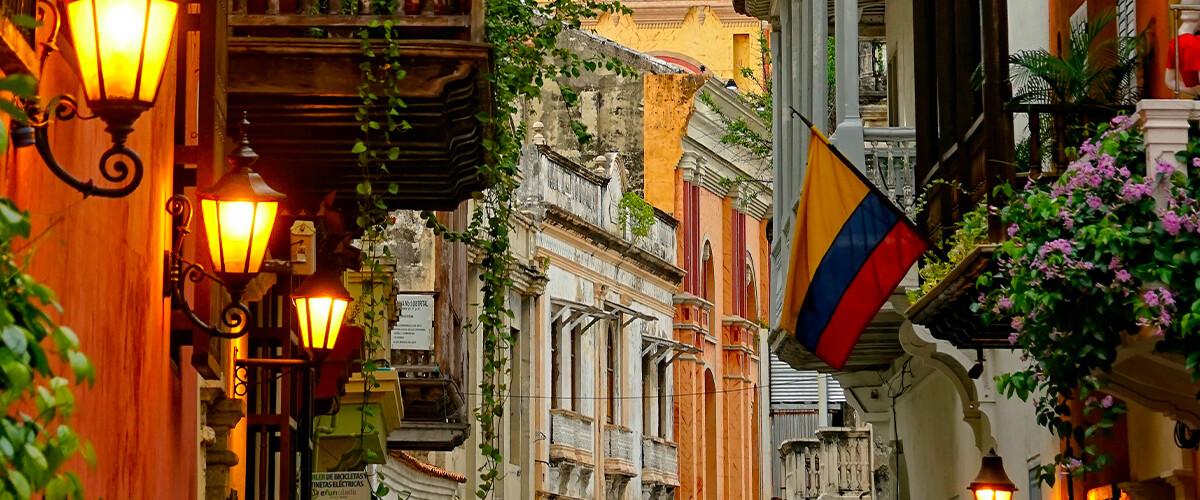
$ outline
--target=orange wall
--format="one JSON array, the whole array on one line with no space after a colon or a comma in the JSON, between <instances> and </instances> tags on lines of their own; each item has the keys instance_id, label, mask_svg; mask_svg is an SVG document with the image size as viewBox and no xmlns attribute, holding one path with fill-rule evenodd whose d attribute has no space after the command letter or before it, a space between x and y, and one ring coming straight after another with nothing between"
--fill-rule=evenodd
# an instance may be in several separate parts
<instances>
[{"instance_id":1,"label":"orange wall","mask_svg":"<svg viewBox=\"0 0 1200 500\"><path fill-rule=\"evenodd\" d=\"M1170 19L1168 15L1168 4L1177 4L1178 0L1136 0L1137 31L1145 34L1147 47L1149 47L1146 64L1149 74L1139 74L1139 84L1145 86L1148 98L1170 98L1174 95L1164 84L1164 75L1167 59L1167 48L1172 36L1170 32ZM1070 34L1070 16L1085 0L1050 0L1049 6L1050 18L1050 52L1058 53L1060 45L1065 47L1068 42ZM1088 0L1088 14L1090 19L1105 13L1115 13L1115 0ZM1115 19L1109 30L1115 35Z\"/></svg>"},{"instance_id":2,"label":"orange wall","mask_svg":"<svg viewBox=\"0 0 1200 500\"><path fill-rule=\"evenodd\" d=\"M147 169L140 188L123 199L86 198L57 179L43 164L33 148L7 152L0 170L0 193L32 213L35 240L28 244L36 252L29 273L56 291L65 313L51 316L77 331L84 351L94 363L97 379L93 389L77 388L77 410L72 424L95 448L98 466L90 471L79 459L68 465L81 474L88 498L127 499L188 499L196 488L194 471L196 443L184 437L184 429L195 429L195 408L185 405L180 372L169 357L168 302L162 298L163 254L169 235L164 204L171 189L174 115L174 68L169 68L157 106L138 121L129 146L140 152ZM99 120L84 122L75 121L51 127L51 144L60 162L79 178L98 177L96 162L110 141ZM51 56L39 92L46 97L69 91L80 97L77 78L59 53Z\"/></svg>"}]
</instances>

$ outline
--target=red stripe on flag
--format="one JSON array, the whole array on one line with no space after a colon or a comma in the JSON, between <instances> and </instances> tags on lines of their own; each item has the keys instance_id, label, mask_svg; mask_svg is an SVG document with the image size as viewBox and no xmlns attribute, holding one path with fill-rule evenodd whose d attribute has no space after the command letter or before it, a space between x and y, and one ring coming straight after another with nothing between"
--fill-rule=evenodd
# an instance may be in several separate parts
<instances>
[{"instance_id":1,"label":"red stripe on flag","mask_svg":"<svg viewBox=\"0 0 1200 500\"><path fill-rule=\"evenodd\" d=\"M926 249L926 243L906 224L897 223L875 249L845 292L820 338L814 355L839 371L843 369L854 347L868 323L875 317L881 307L889 298L912 265Z\"/></svg>"}]
</instances>

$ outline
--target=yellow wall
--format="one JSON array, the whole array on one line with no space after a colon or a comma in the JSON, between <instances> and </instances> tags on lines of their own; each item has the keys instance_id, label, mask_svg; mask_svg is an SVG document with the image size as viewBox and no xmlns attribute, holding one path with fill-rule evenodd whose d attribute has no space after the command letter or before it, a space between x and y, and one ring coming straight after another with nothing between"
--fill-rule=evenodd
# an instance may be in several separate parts
<instances>
[{"instance_id":1,"label":"yellow wall","mask_svg":"<svg viewBox=\"0 0 1200 500\"><path fill-rule=\"evenodd\" d=\"M723 5L699 6L680 5L673 2L645 2L633 1L625 4L636 12L632 16L620 15L615 21L611 14L603 14L594 25L586 26L598 34L637 51L656 56L672 57L691 62L696 66L703 65L714 74L724 79L734 78L743 93L761 88L752 80L741 76L741 67L754 69L756 78L761 81L763 61L759 43L763 28L760 21L734 13L729 2Z\"/></svg>"},{"instance_id":2,"label":"yellow wall","mask_svg":"<svg viewBox=\"0 0 1200 500\"><path fill-rule=\"evenodd\" d=\"M694 111L694 95L707 78L701 76L676 74L666 75L645 74L643 78L644 92L644 114L643 129L645 149L644 156L644 179L645 199L654 206L668 213L675 214L676 204L675 184L676 180L676 167L683 153L682 140L687 130L687 124Z\"/></svg>"}]
</instances>

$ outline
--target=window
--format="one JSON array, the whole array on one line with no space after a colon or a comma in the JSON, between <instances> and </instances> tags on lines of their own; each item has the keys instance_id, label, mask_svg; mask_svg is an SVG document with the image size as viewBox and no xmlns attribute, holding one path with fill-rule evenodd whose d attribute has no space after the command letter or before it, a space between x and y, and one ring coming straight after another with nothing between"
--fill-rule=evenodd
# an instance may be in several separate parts
<instances>
[{"instance_id":1,"label":"window","mask_svg":"<svg viewBox=\"0 0 1200 500\"><path fill-rule=\"evenodd\" d=\"M748 251L747 253L745 272L745 290L746 314L745 318L753 322L759 322L759 317L757 303L757 293L752 261Z\"/></svg>"},{"instance_id":2,"label":"window","mask_svg":"<svg viewBox=\"0 0 1200 500\"><path fill-rule=\"evenodd\" d=\"M608 424L617 425L617 420L616 416L618 412L617 401L619 394L617 371L619 355L619 347L620 316L615 320L609 320L609 325L606 342L606 384L607 406L606 415Z\"/></svg>"},{"instance_id":3,"label":"window","mask_svg":"<svg viewBox=\"0 0 1200 500\"><path fill-rule=\"evenodd\" d=\"M554 321L551 326L551 337L550 342L551 346L551 373L550 380L551 384L552 408L562 408L562 397L560 377L561 377L561 323L558 321Z\"/></svg>"},{"instance_id":4,"label":"window","mask_svg":"<svg viewBox=\"0 0 1200 500\"><path fill-rule=\"evenodd\" d=\"M568 348L569 350L569 363L560 369L564 369L569 372L570 393L568 409L578 413L581 409L580 397L582 388L582 381L580 365L583 358L582 351L582 326L577 324L571 328L571 330L568 336L570 344Z\"/></svg>"},{"instance_id":5,"label":"window","mask_svg":"<svg viewBox=\"0 0 1200 500\"><path fill-rule=\"evenodd\" d=\"M658 399L659 421L658 436L669 440L671 427L669 417L671 414L670 402L668 394L669 381L668 365L664 363L657 363L658 385Z\"/></svg>"},{"instance_id":6,"label":"window","mask_svg":"<svg viewBox=\"0 0 1200 500\"><path fill-rule=\"evenodd\" d=\"M706 301L713 302L715 294L714 286L715 282L714 270L712 260L712 250L709 242L705 242L703 249L702 256L701 295Z\"/></svg>"}]
</instances>

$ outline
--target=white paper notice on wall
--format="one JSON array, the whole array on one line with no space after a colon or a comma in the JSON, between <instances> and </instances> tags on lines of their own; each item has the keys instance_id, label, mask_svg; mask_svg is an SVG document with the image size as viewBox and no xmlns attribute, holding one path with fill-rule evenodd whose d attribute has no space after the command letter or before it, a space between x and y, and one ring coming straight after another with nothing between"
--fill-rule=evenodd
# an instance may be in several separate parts
<instances>
[{"instance_id":1,"label":"white paper notice on wall","mask_svg":"<svg viewBox=\"0 0 1200 500\"><path fill-rule=\"evenodd\" d=\"M398 294L397 299L399 318L390 332L390 349L419 350L433 350L433 323L435 299L433 295L423 294Z\"/></svg>"},{"instance_id":2,"label":"white paper notice on wall","mask_svg":"<svg viewBox=\"0 0 1200 500\"><path fill-rule=\"evenodd\" d=\"M344 472L312 473L312 498L323 500L368 500L372 497L365 470L356 472Z\"/></svg>"}]
</instances>

